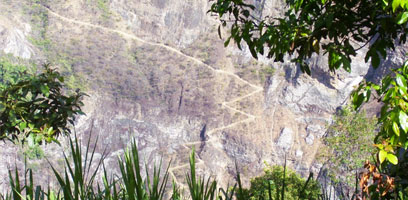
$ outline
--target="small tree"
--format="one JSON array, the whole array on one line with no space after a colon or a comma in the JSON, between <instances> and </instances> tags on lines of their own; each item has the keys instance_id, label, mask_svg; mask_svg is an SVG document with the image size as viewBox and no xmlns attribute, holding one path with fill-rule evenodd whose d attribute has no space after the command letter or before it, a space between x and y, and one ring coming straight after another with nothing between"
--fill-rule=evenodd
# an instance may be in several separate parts
<instances>
[{"instance_id":1,"label":"small tree","mask_svg":"<svg viewBox=\"0 0 408 200\"><path fill-rule=\"evenodd\" d=\"M376 92L378 101L382 102L381 113L378 122L380 129L373 140L377 149L376 159L379 164L378 168L385 176L380 177L388 177L393 187L389 188L384 194L391 196L395 193L395 197L398 195L408 197L408 130L408 60L400 68L393 70L393 74L383 78L381 83L377 84L370 82L363 82L353 93L353 104L357 110L362 104L370 99L372 90ZM375 189L368 192L375 193Z\"/></svg>"},{"instance_id":2,"label":"small tree","mask_svg":"<svg viewBox=\"0 0 408 200\"><path fill-rule=\"evenodd\" d=\"M46 64L42 73L36 75L28 73L26 70L7 72L2 71L8 75L2 77L9 77L3 80L2 86L0 92L0 139L20 140L23 142L29 137L36 143L56 141L56 137L62 134L70 134L69 125L74 123L77 114L85 114L80 110L83 104L81 99L85 94L78 90L72 94L67 94L68 92L64 90L64 78L56 71L50 68L50 64Z\"/></svg>"},{"instance_id":3,"label":"small tree","mask_svg":"<svg viewBox=\"0 0 408 200\"><path fill-rule=\"evenodd\" d=\"M320 186L317 181L313 180L312 178L306 181L302 178L295 172L287 168L280 166L268 166L264 170L264 175L254 178L250 180L251 185L249 189L244 189L243 192L244 199L256 200L259 199L282 199L289 200L302 198L307 199L318 199L320 192ZM285 197L280 197L283 193ZM282 189L285 190L282 194Z\"/></svg>"},{"instance_id":4,"label":"small tree","mask_svg":"<svg viewBox=\"0 0 408 200\"><path fill-rule=\"evenodd\" d=\"M371 157L375 152L375 148L373 145L374 138L376 134L376 123L377 121L375 117L367 117L365 111L357 112L350 107L346 107L337 114L335 116L332 123L328 128L326 137L324 139L325 149L319 150L319 158L324 159L333 181L345 183L350 187L354 187L355 181L356 170L361 169L363 166L365 161Z\"/></svg>"}]
</instances>

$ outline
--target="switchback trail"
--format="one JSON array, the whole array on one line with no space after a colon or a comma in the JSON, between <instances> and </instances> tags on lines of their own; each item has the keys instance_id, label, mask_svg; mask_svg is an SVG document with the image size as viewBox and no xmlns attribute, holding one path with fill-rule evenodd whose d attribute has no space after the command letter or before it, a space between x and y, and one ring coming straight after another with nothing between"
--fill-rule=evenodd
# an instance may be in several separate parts
<instances>
[{"instance_id":1,"label":"switchback trail","mask_svg":"<svg viewBox=\"0 0 408 200\"><path fill-rule=\"evenodd\" d=\"M250 86L255 89L255 90L245 95L236 98L230 101L221 103L221 106L227 108L233 112L240 113L248 118L212 129L207 132L208 138L206 141L189 142L181 145L187 148L191 149L189 146L200 144L204 142L208 143L212 143L214 148L222 152L223 150L218 146L222 146L218 138L214 134L219 131L230 128L243 123L247 123L256 119L256 116L241 110L239 110L228 105L229 104L237 102L250 97L257 93L264 91L263 87L253 84L243 79L237 75L231 72L215 68L196 58L186 54L175 48L161 43L157 43L145 40L132 34L127 33L123 31L109 28L106 27L85 22L66 17L59 14L47 7L43 6L50 14L64 21L82 26L103 30L104 31L118 34L125 38L133 40L146 44L163 48L168 50L193 61L208 68L214 72L220 74L228 75L245 84ZM178 181L176 176L175 176L173 171L188 167L189 163L183 164L169 168L169 172L172 177L177 184L182 187L187 187ZM200 165L204 164L204 161L197 157L197 164Z\"/></svg>"}]
</instances>

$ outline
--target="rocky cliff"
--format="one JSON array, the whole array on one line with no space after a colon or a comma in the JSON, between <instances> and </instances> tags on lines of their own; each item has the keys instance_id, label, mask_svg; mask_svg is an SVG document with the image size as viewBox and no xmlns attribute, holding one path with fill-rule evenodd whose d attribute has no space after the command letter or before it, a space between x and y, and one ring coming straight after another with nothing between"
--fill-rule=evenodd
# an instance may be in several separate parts
<instances>
[{"instance_id":1,"label":"rocky cliff","mask_svg":"<svg viewBox=\"0 0 408 200\"><path fill-rule=\"evenodd\" d=\"M163 158L166 162L172 160L170 171L173 178L182 185L184 172L188 167L188 155L194 146L197 153L198 166L202 173L215 176L222 184L227 184L235 173L235 160L239 165L239 169L246 178L261 173L265 161L271 164L282 164L286 155L289 165L300 173L317 172L321 167L314 159L321 143L319 139L325 135L326 126L337 109L346 103L353 88L367 75L368 67L361 56L354 59L351 73L340 71L334 74L327 71L327 60L320 55L309 61L312 66L312 77L302 74L298 68L290 63L275 63L262 57L257 61L252 59L248 51L241 51L232 46L225 48L217 33L217 21L206 13L211 3L206 0L69 0L41 0L37 1L15 0L0 0L0 49L3 55L18 62L39 63L49 61L67 76L70 87L83 89L90 95L85 100L85 116L80 117L75 128L84 140L98 136L97 153L101 154L106 148L109 153L105 163L115 172L116 158L123 153L123 149L135 138L142 158L151 163ZM7 177L7 168L17 163L22 163L20 149L9 144L2 144L0 176ZM278 0L256 0L257 15L281 15L284 4ZM61 163L62 148L48 145L45 151L47 157L55 163ZM40 171L47 171L44 160L29 161ZM47 182L52 180L42 174L38 178ZM393 57L399 57L403 51Z\"/></svg>"}]
</instances>

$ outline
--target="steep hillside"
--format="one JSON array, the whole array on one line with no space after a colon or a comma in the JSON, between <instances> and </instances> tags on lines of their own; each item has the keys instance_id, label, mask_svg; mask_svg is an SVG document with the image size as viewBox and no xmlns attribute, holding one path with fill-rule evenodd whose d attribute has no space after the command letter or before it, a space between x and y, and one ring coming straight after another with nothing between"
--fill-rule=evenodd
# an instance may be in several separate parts
<instances>
[{"instance_id":1,"label":"steep hillside","mask_svg":"<svg viewBox=\"0 0 408 200\"><path fill-rule=\"evenodd\" d=\"M306 76L290 63L278 63L262 58L258 61L252 59L249 53L232 47L224 48L223 41L218 38L216 21L206 13L211 3L205 0L184 1L176 0L86 0L54 1L0 0L0 9L4 11L0 16L0 48L3 55L16 62L39 63L49 61L67 76L70 87L84 89L89 95L84 109L87 115L80 118L75 128L84 139L99 137L98 150L99 156L106 147L109 153L106 163L115 171L117 155L135 138L143 158L148 162L157 161L162 157L166 161L172 160L171 174L180 184L185 180L176 178L184 174L189 152L195 147L198 157L198 166L204 173L213 175L225 185L235 172L235 161L239 162L239 167L245 177L261 172L264 161L274 164L282 164L286 155L290 166L303 174L313 171L317 172L321 166L314 161L326 126L335 110L345 104L352 89L367 73L368 67L360 57L355 58L351 73L339 72L333 75L327 71L326 60L320 57L310 60L313 66L312 77ZM7 167L22 162L20 151L8 144L1 144L4 149L1 153L5 159L0 162L0 177L7 177ZM282 11L282 2L275 0L253 1L257 6L257 15L279 15ZM46 156L55 163L61 163L61 147L47 145ZM30 161L39 171L47 172L45 160ZM51 181L46 176L41 175L43 182Z\"/></svg>"}]
</instances>

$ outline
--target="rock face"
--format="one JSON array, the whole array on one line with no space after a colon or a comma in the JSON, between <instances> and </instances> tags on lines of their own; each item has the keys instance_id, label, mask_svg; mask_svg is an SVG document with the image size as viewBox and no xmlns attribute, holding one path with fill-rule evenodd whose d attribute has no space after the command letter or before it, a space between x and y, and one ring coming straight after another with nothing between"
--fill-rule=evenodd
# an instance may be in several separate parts
<instances>
[{"instance_id":1,"label":"rock face","mask_svg":"<svg viewBox=\"0 0 408 200\"><path fill-rule=\"evenodd\" d=\"M293 143L293 131L289 128L283 128L281 132L277 142L276 145L283 149L288 150L292 147Z\"/></svg>"},{"instance_id":2,"label":"rock face","mask_svg":"<svg viewBox=\"0 0 408 200\"><path fill-rule=\"evenodd\" d=\"M19 57L25 59L30 59L33 54L33 46L28 40L28 35L30 34L31 28L30 24L16 22L3 16L0 16L0 48L3 52L7 54L11 54L16 57Z\"/></svg>"},{"instance_id":3,"label":"rock face","mask_svg":"<svg viewBox=\"0 0 408 200\"><path fill-rule=\"evenodd\" d=\"M1 19L6 18L13 26L1 24L5 21L0 19L0 50L25 59L36 57L48 59L65 74L72 77L71 86L76 88L80 84L84 84L89 97L85 99L85 116L81 116L75 127L83 140L99 138L97 153L101 154L106 147L109 153L105 162L114 173L118 171L116 159L134 138L142 156L149 164L163 157L164 161L173 160L170 172L179 184L183 184L183 175L187 167L188 155L194 146L197 153L198 166L203 173L214 176L223 184L227 184L235 173L235 160L245 179L258 174L262 171L264 161L274 164L282 164L286 155L289 166L303 174L319 170L314 161L326 127L336 109L345 104L353 87L359 83L367 73L368 67L363 58L356 57L351 73L340 71L335 74L329 73L325 57L317 56L310 60L313 76L303 75L298 68L289 63L275 63L263 58L258 61L253 60L247 50L241 51L233 47L224 48L217 34L217 22L206 13L211 3L205 0L184 1L178 0L113 0L104 2L71 0L67 1L56 0L49 3L43 0L41 4L23 1L14 1L1 6L5 13L0 15ZM282 15L282 2L277 0L254 1L261 11L258 15ZM0 170L12 165L14 161L0 161ZM47 153L47 157L52 160L60 159L60 153ZM45 42L29 43L28 37ZM8 173L1 171L0 177L6 177ZM11 13L17 13L15 19L11 19ZM15 148L7 144L4 148Z\"/></svg>"}]
</instances>

